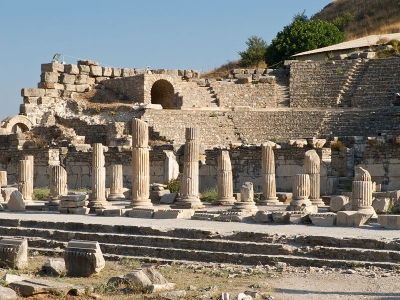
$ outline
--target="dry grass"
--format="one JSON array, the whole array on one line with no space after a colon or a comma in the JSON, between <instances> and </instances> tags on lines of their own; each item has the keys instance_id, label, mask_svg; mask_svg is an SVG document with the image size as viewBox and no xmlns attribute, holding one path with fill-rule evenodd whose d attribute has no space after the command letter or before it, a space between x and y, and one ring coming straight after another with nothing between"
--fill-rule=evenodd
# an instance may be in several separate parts
<instances>
[{"instance_id":1,"label":"dry grass","mask_svg":"<svg viewBox=\"0 0 400 300\"><path fill-rule=\"evenodd\" d=\"M230 73L230 70L237 68L241 68L239 66L239 61L229 61L225 64L224 64L217 68L211 70L202 74L201 77L204 78L223 78L227 77Z\"/></svg>"},{"instance_id":2,"label":"dry grass","mask_svg":"<svg viewBox=\"0 0 400 300\"><path fill-rule=\"evenodd\" d=\"M329 21L331 21L337 17L342 16L344 12L350 12L356 19L345 28L346 39L351 40L363 37L369 35L373 35L386 34L400 32L400 0L378 0L374 1L368 0L336 0L328 5L318 13L311 18Z\"/></svg>"},{"instance_id":3,"label":"dry grass","mask_svg":"<svg viewBox=\"0 0 400 300\"><path fill-rule=\"evenodd\" d=\"M176 284L175 290L184 290L188 293L185 299L198 299L198 296L206 294L215 299L223 292L229 292L235 294L248 290L250 285L262 281L267 283L269 278L282 276L280 272L257 272L253 266L251 271L245 266L241 266L229 265L230 270L225 266L219 266L215 264L202 264L194 263L185 265L177 264L167 264L156 267L157 269L168 281ZM112 277L126 274L141 266L142 262L138 260L130 259L123 259L120 261L107 261L105 267L98 275L87 278L76 278L64 276L54 277L48 277L41 272L41 266L50 258L43 256L32 256L29 261L29 267L23 270L8 270L0 269L0 277L7 273L18 274L29 274L33 277L67 283L82 287L86 287L86 290L91 291L96 294L101 295L101 299L108 300L149 299L157 299L157 296L153 294L143 294L135 290L128 286L107 286L108 279ZM52 299L67 300L93 299L90 295L57 297L53 295L38 295L28 299L48 300ZM258 288L257 290L268 294L268 288ZM189 286L193 286L192 290Z\"/></svg>"}]
</instances>

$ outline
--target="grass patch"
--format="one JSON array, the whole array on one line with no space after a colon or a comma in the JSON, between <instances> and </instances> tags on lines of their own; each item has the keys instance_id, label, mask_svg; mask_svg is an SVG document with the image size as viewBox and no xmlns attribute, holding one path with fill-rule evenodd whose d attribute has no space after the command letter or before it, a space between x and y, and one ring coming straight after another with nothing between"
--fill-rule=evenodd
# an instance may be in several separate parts
<instances>
[{"instance_id":1,"label":"grass patch","mask_svg":"<svg viewBox=\"0 0 400 300\"><path fill-rule=\"evenodd\" d=\"M38 188L34 188L33 190L33 194L32 196L33 200L48 200L50 193L50 189L47 187L42 187Z\"/></svg>"},{"instance_id":2,"label":"grass patch","mask_svg":"<svg viewBox=\"0 0 400 300\"><path fill-rule=\"evenodd\" d=\"M172 193L179 193L180 189L179 179L172 179L168 181L163 184L167 185L167 189Z\"/></svg>"},{"instance_id":3,"label":"grass patch","mask_svg":"<svg viewBox=\"0 0 400 300\"><path fill-rule=\"evenodd\" d=\"M203 202L211 203L217 200L218 194L218 190L216 186L212 188L208 188L201 193L201 195L200 200Z\"/></svg>"}]
</instances>

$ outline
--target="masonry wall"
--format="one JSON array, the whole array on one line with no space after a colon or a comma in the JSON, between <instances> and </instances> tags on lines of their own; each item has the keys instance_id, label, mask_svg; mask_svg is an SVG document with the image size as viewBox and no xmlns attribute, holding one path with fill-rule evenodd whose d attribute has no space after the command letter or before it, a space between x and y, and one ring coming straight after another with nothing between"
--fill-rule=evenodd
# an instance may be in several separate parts
<instances>
[{"instance_id":1,"label":"masonry wall","mask_svg":"<svg viewBox=\"0 0 400 300\"><path fill-rule=\"evenodd\" d=\"M262 83L252 84L253 83L245 84L238 84L231 82L213 82L211 86L219 100L219 107L244 106L249 106L253 108L273 108L277 107L277 84Z\"/></svg>"},{"instance_id":2,"label":"masonry wall","mask_svg":"<svg viewBox=\"0 0 400 300\"><path fill-rule=\"evenodd\" d=\"M122 96L124 101L128 100L133 103L144 103L144 74L136 75L131 77L121 78L113 78L105 80L101 82L107 89L110 89L116 92Z\"/></svg>"}]
</instances>

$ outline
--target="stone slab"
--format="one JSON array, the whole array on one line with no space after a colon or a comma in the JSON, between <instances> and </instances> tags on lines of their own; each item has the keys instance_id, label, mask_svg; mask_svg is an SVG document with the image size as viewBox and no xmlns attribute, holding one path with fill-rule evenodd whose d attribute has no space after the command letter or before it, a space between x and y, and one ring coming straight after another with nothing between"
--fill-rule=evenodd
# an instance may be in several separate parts
<instances>
[{"instance_id":1,"label":"stone slab","mask_svg":"<svg viewBox=\"0 0 400 300\"><path fill-rule=\"evenodd\" d=\"M400 215L387 215L381 214L383 215L378 215L377 222L384 227L388 229L396 229L396 230L400 229Z\"/></svg>"},{"instance_id":2,"label":"stone slab","mask_svg":"<svg viewBox=\"0 0 400 300\"><path fill-rule=\"evenodd\" d=\"M371 218L374 215L371 213L364 213L356 211L339 211L337 214L337 226L348 227L355 227L362 226L368 223Z\"/></svg>"},{"instance_id":3,"label":"stone slab","mask_svg":"<svg viewBox=\"0 0 400 300\"><path fill-rule=\"evenodd\" d=\"M336 224L337 215L334 213L319 213L315 214L310 214L309 216L313 224L317 226L328 227L335 226Z\"/></svg>"},{"instance_id":4,"label":"stone slab","mask_svg":"<svg viewBox=\"0 0 400 300\"><path fill-rule=\"evenodd\" d=\"M250 220L253 220L253 213L251 212L242 212L236 211L238 212L231 211L233 212L226 212L221 214L216 220L226 222L242 222Z\"/></svg>"},{"instance_id":5,"label":"stone slab","mask_svg":"<svg viewBox=\"0 0 400 300\"><path fill-rule=\"evenodd\" d=\"M154 212L154 214L153 218L156 219L190 219L194 214L195 210L191 209L169 209L165 210L158 210Z\"/></svg>"},{"instance_id":6,"label":"stone slab","mask_svg":"<svg viewBox=\"0 0 400 300\"><path fill-rule=\"evenodd\" d=\"M153 218L155 210L156 209L138 208L133 208L128 212L128 216L130 217L137 218Z\"/></svg>"},{"instance_id":7,"label":"stone slab","mask_svg":"<svg viewBox=\"0 0 400 300\"><path fill-rule=\"evenodd\" d=\"M177 193L168 193L170 194L166 194L162 196L159 202L161 204L172 204L176 201L177 195Z\"/></svg>"},{"instance_id":8,"label":"stone slab","mask_svg":"<svg viewBox=\"0 0 400 300\"><path fill-rule=\"evenodd\" d=\"M261 211L261 210L257 212L254 218L255 221L259 223L266 223L273 222L273 220L272 213L268 211Z\"/></svg>"},{"instance_id":9,"label":"stone slab","mask_svg":"<svg viewBox=\"0 0 400 300\"><path fill-rule=\"evenodd\" d=\"M18 291L19 294L24 297L29 297L38 294L42 294L46 293L51 294L57 296L65 296L74 285L65 283L42 279L30 278L32 279L27 279L20 281L14 282L10 284L10 287Z\"/></svg>"}]
</instances>

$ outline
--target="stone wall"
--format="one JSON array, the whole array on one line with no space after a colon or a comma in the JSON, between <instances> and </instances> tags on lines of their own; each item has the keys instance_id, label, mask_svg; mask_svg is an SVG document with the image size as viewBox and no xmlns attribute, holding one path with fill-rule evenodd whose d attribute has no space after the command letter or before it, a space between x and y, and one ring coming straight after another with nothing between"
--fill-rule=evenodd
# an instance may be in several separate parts
<instances>
[{"instance_id":1,"label":"stone wall","mask_svg":"<svg viewBox=\"0 0 400 300\"><path fill-rule=\"evenodd\" d=\"M140 75L136 75L131 77L123 78L114 78L103 80L102 83L106 88L106 89L110 89L116 92L121 95L122 99L125 101L129 101L133 103L144 103L144 74Z\"/></svg>"},{"instance_id":2,"label":"stone wall","mask_svg":"<svg viewBox=\"0 0 400 300\"><path fill-rule=\"evenodd\" d=\"M253 108L265 108L267 107L272 108L277 107L277 85L273 83L242 84L238 84L233 82L228 82L219 81L215 82L212 82L211 86L217 97L220 107L245 106L249 106Z\"/></svg>"}]
</instances>

